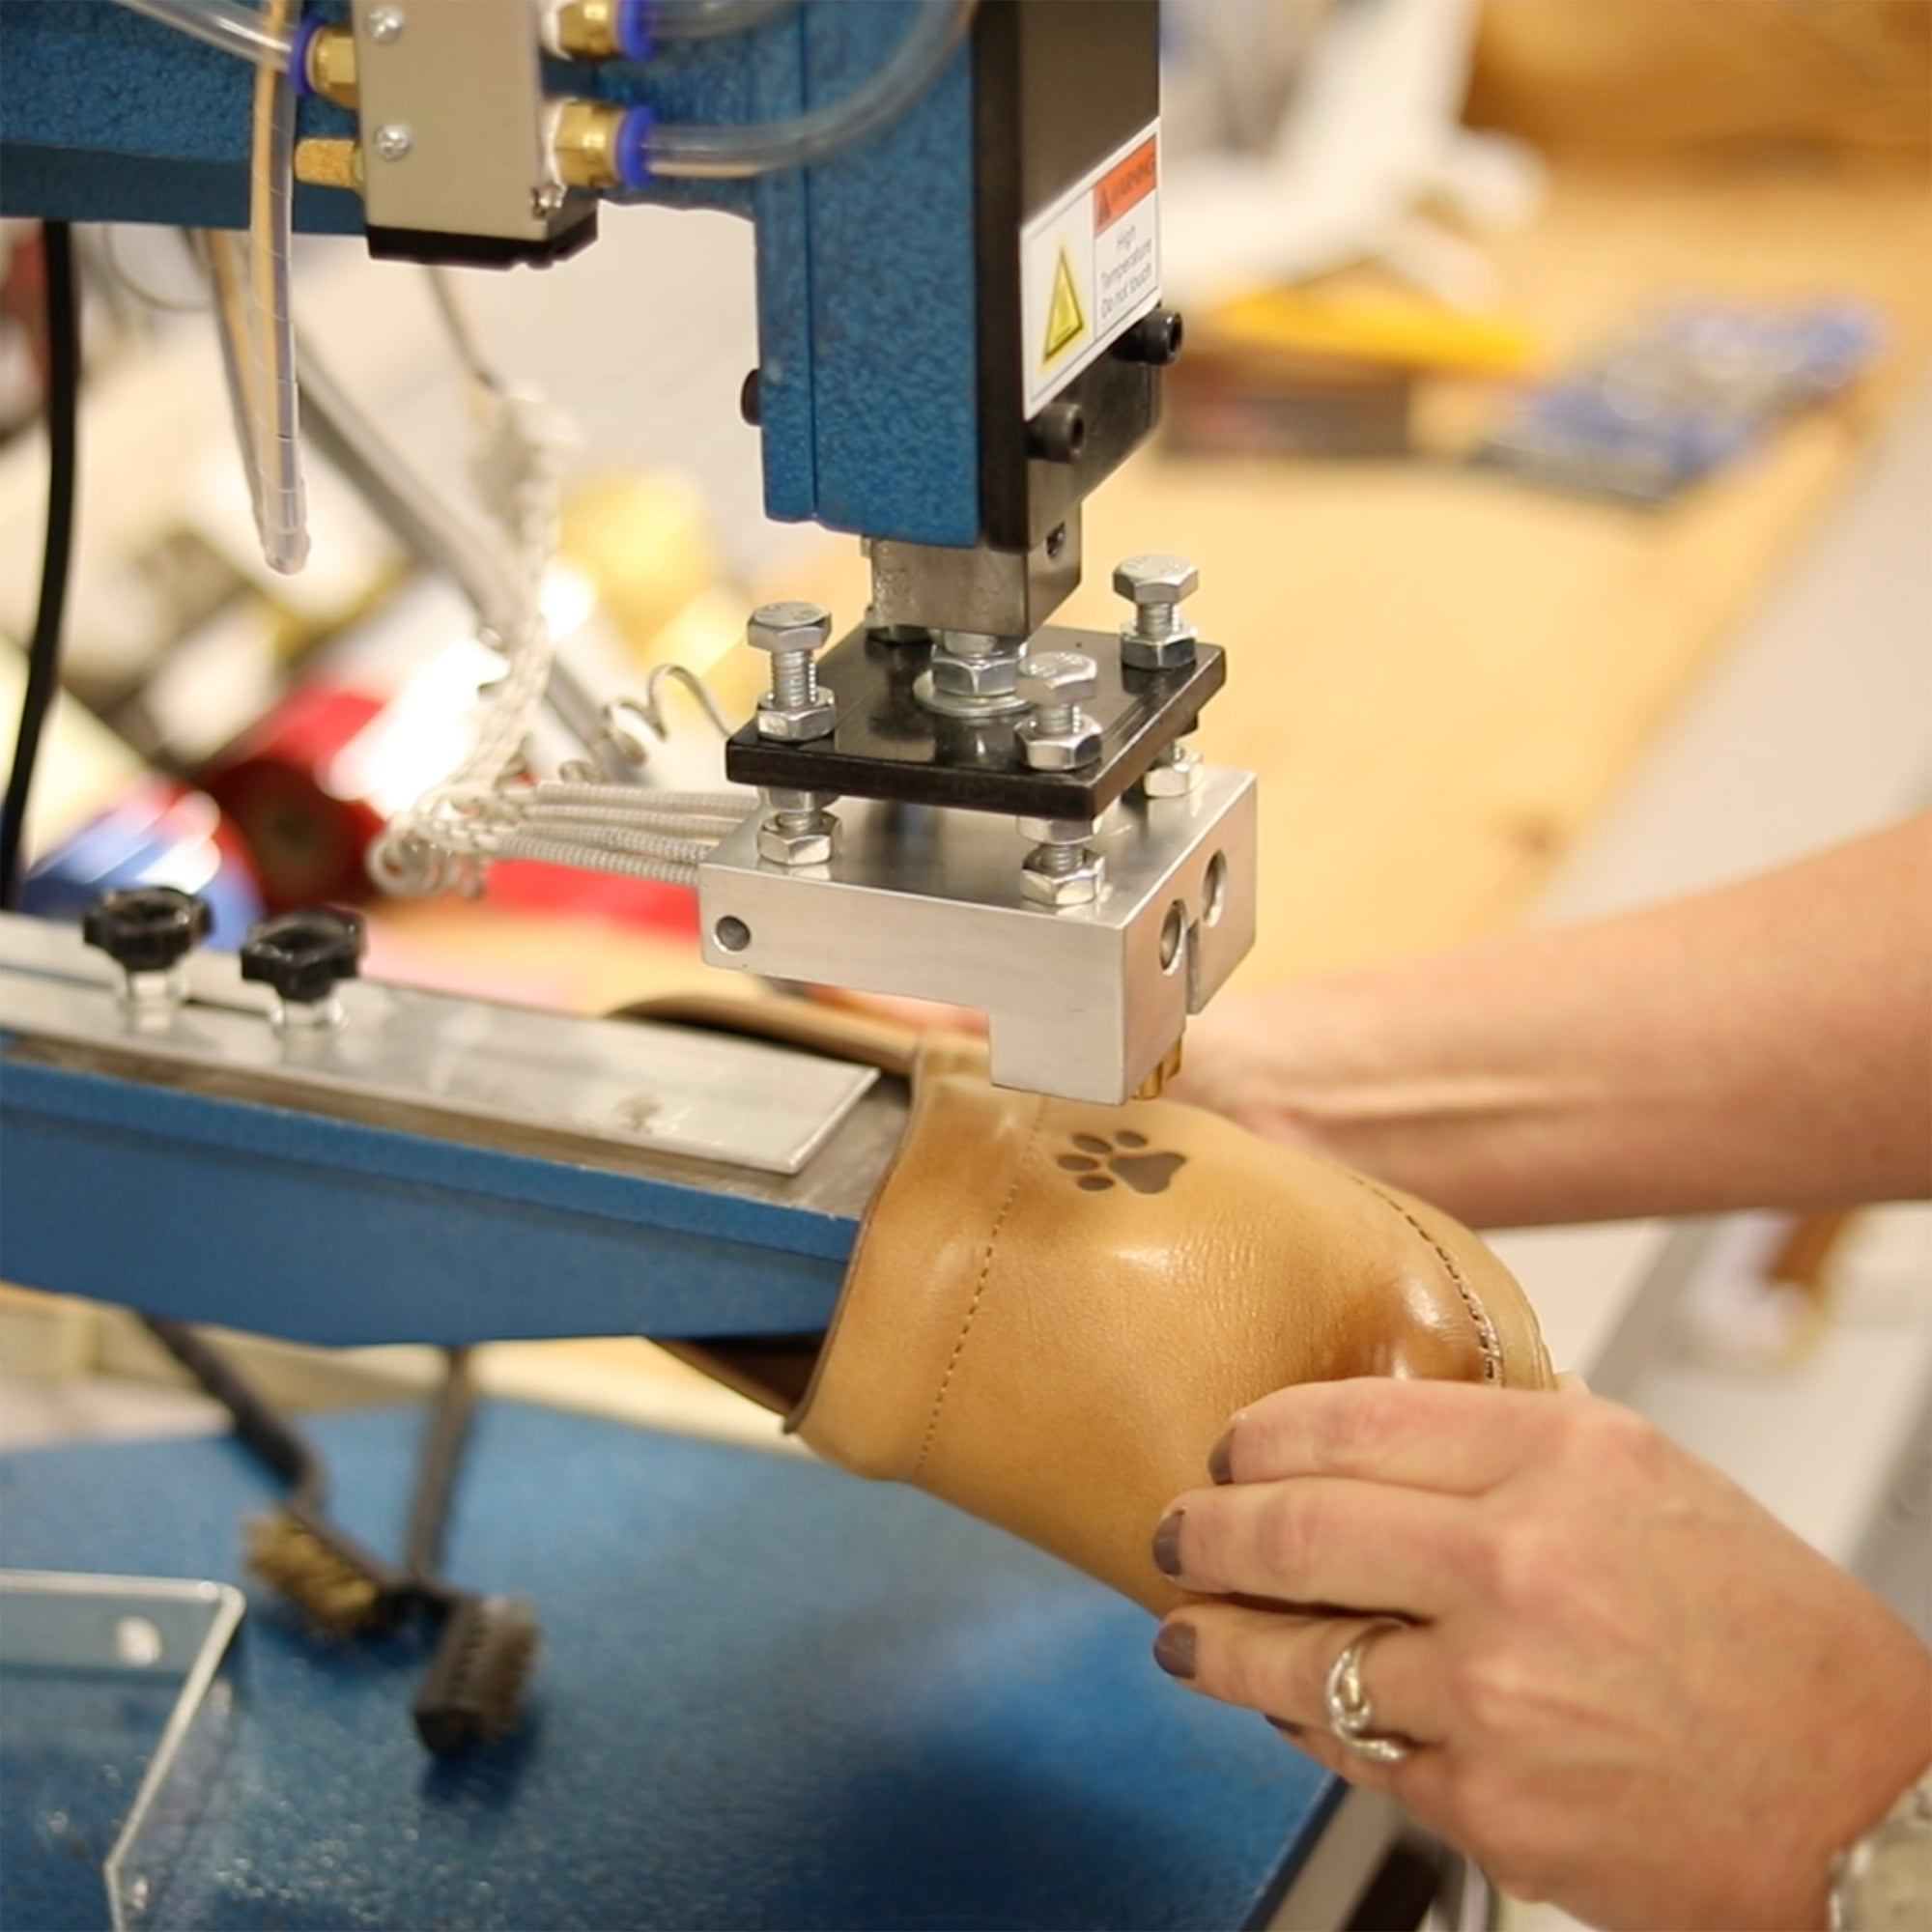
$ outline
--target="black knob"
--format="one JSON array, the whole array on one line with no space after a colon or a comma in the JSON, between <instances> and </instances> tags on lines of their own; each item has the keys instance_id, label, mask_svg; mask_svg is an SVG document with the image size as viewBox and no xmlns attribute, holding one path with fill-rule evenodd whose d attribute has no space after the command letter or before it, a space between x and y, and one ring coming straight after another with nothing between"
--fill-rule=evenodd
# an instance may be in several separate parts
<instances>
[{"instance_id":1,"label":"black knob","mask_svg":"<svg viewBox=\"0 0 1932 1932\"><path fill-rule=\"evenodd\" d=\"M166 972L180 962L210 930L211 917L208 905L197 896L175 888L156 887L110 891L100 896L83 918L82 932L86 944L102 951L129 974Z\"/></svg>"},{"instance_id":2,"label":"black knob","mask_svg":"<svg viewBox=\"0 0 1932 1932\"><path fill-rule=\"evenodd\" d=\"M268 983L286 1001L312 1005L327 999L340 980L357 976L366 942L365 924L360 915L330 907L289 913L253 925L240 954L242 979Z\"/></svg>"},{"instance_id":3,"label":"black knob","mask_svg":"<svg viewBox=\"0 0 1932 1932\"><path fill-rule=\"evenodd\" d=\"M1174 361L1180 352L1184 337L1183 320L1179 311L1157 307L1122 332L1111 347L1111 354L1120 360L1138 364L1164 366Z\"/></svg>"},{"instance_id":4,"label":"black knob","mask_svg":"<svg viewBox=\"0 0 1932 1932\"><path fill-rule=\"evenodd\" d=\"M742 418L747 425L760 428L762 419L761 377L759 369L753 368L744 378L739 396L739 406Z\"/></svg>"}]
</instances>

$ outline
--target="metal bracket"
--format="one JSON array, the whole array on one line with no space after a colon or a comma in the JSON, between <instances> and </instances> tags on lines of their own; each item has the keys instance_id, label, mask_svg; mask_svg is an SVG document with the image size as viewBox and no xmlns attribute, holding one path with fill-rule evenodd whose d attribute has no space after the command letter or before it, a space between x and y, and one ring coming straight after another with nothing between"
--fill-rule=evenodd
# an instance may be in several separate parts
<instances>
[{"instance_id":1,"label":"metal bracket","mask_svg":"<svg viewBox=\"0 0 1932 1932\"><path fill-rule=\"evenodd\" d=\"M352 980L337 986L343 1024L300 1033L271 1025L266 989L241 980L235 955L200 951L184 963L188 998L178 1006L132 1008L118 995L116 969L69 927L9 914L0 918L0 1030L106 1054L127 1068L180 1085L201 1080L286 1104L307 1102L381 1122L402 1114L473 1122L610 1149L674 1154L780 1175L798 1175L877 1078L876 1072L771 1045L642 1023L599 1021Z\"/></svg>"},{"instance_id":2,"label":"metal bracket","mask_svg":"<svg viewBox=\"0 0 1932 1932\"><path fill-rule=\"evenodd\" d=\"M1202 1009L1251 946L1255 928L1256 787L1250 773L1208 767L1194 792L1177 798L1124 802L1103 819L1091 844L1104 860L1105 884L1094 903L1055 910L1025 903L1017 888L1025 846L1009 821L974 812L909 812L890 805L853 801L840 808L841 844L829 865L784 867L760 861L753 825L733 832L699 867L700 923L706 962L773 976L969 1006L989 1014L992 1080L1006 1086L1113 1104L1129 1099L1170 1056L1189 1013Z\"/></svg>"}]
</instances>

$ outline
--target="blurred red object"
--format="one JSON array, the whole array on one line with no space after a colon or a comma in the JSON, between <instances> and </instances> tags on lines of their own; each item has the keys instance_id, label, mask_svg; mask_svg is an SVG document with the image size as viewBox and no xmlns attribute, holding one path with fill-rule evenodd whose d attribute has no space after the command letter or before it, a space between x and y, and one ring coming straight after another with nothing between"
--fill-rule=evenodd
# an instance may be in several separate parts
<instances>
[{"instance_id":1,"label":"blurred red object","mask_svg":"<svg viewBox=\"0 0 1932 1932\"><path fill-rule=\"evenodd\" d=\"M269 911L279 912L334 900L363 898L371 893L364 857L384 819L367 800L333 793L325 781L342 751L381 714L384 701L364 692L320 681L298 686L201 780L201 785L221 807L248 847Z\"/></svg>"}]
</instances>

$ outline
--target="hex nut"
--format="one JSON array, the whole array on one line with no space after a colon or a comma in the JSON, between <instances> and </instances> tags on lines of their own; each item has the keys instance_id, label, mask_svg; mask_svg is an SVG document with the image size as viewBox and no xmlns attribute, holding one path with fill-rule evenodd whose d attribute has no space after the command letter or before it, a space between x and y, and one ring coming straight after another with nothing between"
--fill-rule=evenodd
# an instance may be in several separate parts
<instances>
[{"instance_id":1,"label":"hex nut","mask_svg":"<svg viewBox=\"0 0 1932 1932\"><path fill-rule=\"evenodd\" d=\"M1120 654L1122 664L1128 668L1147 670L1163 670L1183 668L1195 662L1198 632L1191 623L1177 620L1166 637L1153 640L1143 634L1136 623L1122 625Z\"/></svg>"},{"instance_id":2,"label":"hex nut","mask_svg":"<svg viewBox=\"0 0 1932 1932\"><path fill-rule=\"evenodd\" d=\"M1199 584L1199 568L1188 559L1163 554L1149 554L1126 557L1115 568L1113 583L1116 593L1139 605L1179 603L1193 594Z\"/></svg>"},{"instance_id":3,"label":"hex nut","mask_svg":"<svg viewBox=\"0 0 1932 1932\"><path fill-rule=\"evenodd\" d=\"M1085 819L1065 820L1023 815L1015 821L1019 836L1033 844L1062 845L1086 842L1096 834L1096 822Z\"/></svg>"},{"instance_id":4,"label":"hex nut","mask_svg":"<svg viewBox=\"0 0 1932 1932\"><path fill-rule=\"evenodd\" d=\"M1098 694L1097 667L1092 658L1082 653L1051 651L1026 657L1018 667L1017 693L1031 705L1037 707L1061 707L1088 702Z\"/></svg>"},{"instance_id":5,"label":"hex nut","mask_svg":"<svg viewBox=\"0 0 1932 1932\"><path fill-rule=\"evenodd\" d=\"M1020 895L1029 902L1051 908L1062 908L1093 903L1098 896L1104 876L1104 859L1097 855L1090 855L1079 867L1065 873L1049 874L1037 869L1030 857L1020 869Z\"/></svg>"},{"instance_id":6,"label":"hex nut","mask_svg":"<svg viewBox=\"0 0 1932 1932\"><path fill-rule=\"evenodd\" d=\"M1150 799L1181 797L1191 794L1199 785L1203 762L1199 753L1187 746L1177 744L1170 748L1169 756L1151 766L1145 775L1142 782L1145 794Z\"/></svg>"},{"instance_id":7,"label":"hex nut","mask_svg":"<svg viewBox=\"0 0 1932 1932\"><path fill-rule=\"evenodd\" d=\"M760 738L787 743L806 742L829 736L836 727L836 706L833 694L828 690L821 689L811 704L793 710L782 710L771 705L769 693L761 697L756 715L757 733Z\"/></svg>"},{"instance_id":8,"label":"hex nut","mask_svg":"<svg viewBox=\"0 0 1932 1932\"><path fill-rule=\"evenodd\" d=\"M786 867L827 864L833 858L838 844L838 819L825 814L820 829L799 832L784 831L768 822L760 826L757 836L757 849L761 859Z\"/></svg>"},{"instance_id":9,"label":"hex nut","mask_svg":"<svg viewBox=\"0 0 1932 1932\"><path fill-rule=\"evenodd\" d=\"M1064 731L1039 730L1036 719L1023 720L1014 729L1027 767L1041 771L1066 771L1088 764L1098 755L1102 745L1102 732L1097 723L1078 712L1074 727Z\"/></svg>"},{"instance_id":10,"label":"hex nut","mask_svg":"<svg viewBox=\"0 0 1932 1932\"><path fill-rule=\"evenodd\" d=\"M782 601L760 606L753 611L748 622L746 641L753 648L770 653L794 652L815 653L830 639L831 614L822 607L805 601Z\"/></svg>"},{"instance_id":11,"label":"hex nut","mask_svg":"<svg viewBox=\"0 0 1932 1932\"><path fill-rule=\"evenodd\" d=\"M814 812L823 810L837 802L838 794L830 791L782 787L761 787L759 795L760 804L767 812Z\"/></svg>"},{"instance_id":12,"label":"hex nut","mask_svg":"<svg viewBox=\"0 0 1932 1932\"><path fill-rule=\"evenodd\" d=\"M945 696L968 698L1009 697L1014 696L1020 680L1020 662L1017 651L980 658L963 658L935 650L930 659L928 668L934 692Z\"/></svg>"}]
</instances>

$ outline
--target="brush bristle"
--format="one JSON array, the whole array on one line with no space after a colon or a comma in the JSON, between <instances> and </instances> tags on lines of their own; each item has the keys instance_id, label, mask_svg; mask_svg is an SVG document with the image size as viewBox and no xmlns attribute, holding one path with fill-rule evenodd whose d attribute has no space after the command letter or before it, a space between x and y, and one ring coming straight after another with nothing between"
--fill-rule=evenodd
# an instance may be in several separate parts
<instances>
[{"instance_id":1,"label":"brush bristle","mask_svg":"<svg viewBox=\"0 0 1932 1932\"><path fill-rule=\"evenodd\" d=\"M281 1511L249 1520L245 1526L245 1559L250 1572L303 1612L317 1627L332 1635L348 1639L387 1622L387 1599L385 1591L293 1516Z\"/></svg>"},{"instance_id":2,"label":"brush bristle","mask_svg":"<svg viewBox=\"0 0 1932 1932\"><path fill-rule=\"evenodd\" d=\"M415 1700L413 1715L422 1743L437 1754L452 1754L509 1734L519 1721L525 1687L535 1662L541 1633L531 1606L521 1599L494 1596L460 1600L445 1622L429 1670Z\"/></svg>"}]
</instances>

